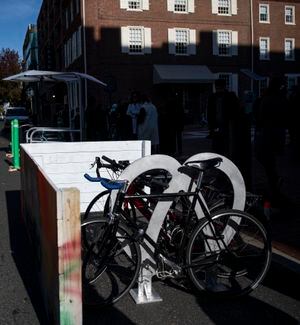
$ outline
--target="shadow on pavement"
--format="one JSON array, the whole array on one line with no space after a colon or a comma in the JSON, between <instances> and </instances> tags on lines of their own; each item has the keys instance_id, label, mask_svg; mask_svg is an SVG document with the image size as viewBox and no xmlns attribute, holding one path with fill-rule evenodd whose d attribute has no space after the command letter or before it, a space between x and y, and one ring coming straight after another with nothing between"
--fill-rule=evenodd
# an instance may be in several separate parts
<instances>
[{"instance_id":1,"label":"shadow on pavement","mask_svg":"<svg viewBox=\"0 0 300 325\"><path fill-rule=\"evenodd\" d=\"M251 296L247 296L233 300L217 301L213 303L208 303L199 299L198 300L199 305L201 308L215 324L244 324L242 325L251 324L289 324L289 325L298 324L297 320L286 313L266 303Z\"/></svg>"},{"instance_id":2,"label":"shadow on pavement","mask_svg":"<svg viewBox=\"0 0 300 325\"><path fill-rule=\"evenodd\" d=\"M46 324L45 319L45 314L42 302L42 298L37 279L37 274L35 268L35 262L32 249L26 232L25 226L22 221L21 212L21 200L20 191L6 191L6 198L8 217L9 232L12 255L21 278L24 284L26 290L30 298L32 305L41 324Z\"/></svg>"}]
</instances>

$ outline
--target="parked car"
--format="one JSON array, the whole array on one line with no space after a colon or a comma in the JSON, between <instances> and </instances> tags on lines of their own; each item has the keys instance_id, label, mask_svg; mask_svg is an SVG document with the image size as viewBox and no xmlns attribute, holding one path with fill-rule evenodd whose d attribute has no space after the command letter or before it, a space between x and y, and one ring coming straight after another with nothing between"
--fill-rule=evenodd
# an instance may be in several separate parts
<instances>
[{"instance_id":1,"label":"parked car","mask_svg":"<svg viewBox=\"0 0 300 325\"><path fill-rule=\"evenodd\" d=\"M9 107L6 111L6 113L4 119L4 129L10 129L12 120L16 119L19 121L19 125L26 124L30 122L29 116L28 113L24 107Z\"/></svg>"}]
</instances>

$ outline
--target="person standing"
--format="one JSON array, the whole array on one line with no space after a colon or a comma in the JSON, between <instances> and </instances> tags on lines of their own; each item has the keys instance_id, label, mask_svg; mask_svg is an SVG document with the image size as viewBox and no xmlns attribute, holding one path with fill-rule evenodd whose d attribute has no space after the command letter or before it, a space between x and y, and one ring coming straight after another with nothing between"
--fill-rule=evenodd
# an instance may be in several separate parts
<instances>
[{"instance_id":1,"label":"person standing","mask_svg":"<svg viewBox=\"0 0 300 325\"><path fill-rule=\"evenodd\" d=\"M285 111L287 107L287 100L285 94L282 89L283 87L283 81L279 78L274 78L270 80L269 86L264 94L261 98L257 108L256 117L255 147L255 151L257 159L262 165L264 167L269 187L269 193L266 194L272 202L272 204L277 204L280 198L279 187L280 177L277 170L276 163L277 157L282 151L285 143L286 123L286 116Z\"/></svg>"},{"instance_id":2,"label":"person standing","mask_svg":"<svg viewBox=\"0 0 300 325\"><path fill-rule=\"evenodd\" d=\"M131 117L132 121L132 135L133 139L137 139L137 117L140 111L141 105L140 94L137 92L133 92L131 95L131 101L128 106L127 111L127 115L129 115Z\"/></svg>"},{"instance_id":3,"label":"person standing","mask_svg":"<svg viewBox=\"0 0 300 325\"><path fill-rule=\"evenodd\" d=\"M226 83L224 79L219 79L215 81L215 92L208 99L208 106L207 110L209 130L212 140L212 149L217 153L225 156L231 160L235 154L236 148L235 138L236 124L236 119L239 114L239 101L234 92L229 92L226 88Z\"/></svg>"},{"instance_id":4,"label":"person standing","mask_svg":"<svg viewBox=\"0 0 300 325\"><path fill-rule=\"evenodd\" d=\"M141 107L140 112L137 118L137 131L138 131L137 135L139 140L151 140L151 153L157 153L158 151L159 142L158 119L157 109L145 94L142 98L142 103Z\"/></svg>"}]
</instances>

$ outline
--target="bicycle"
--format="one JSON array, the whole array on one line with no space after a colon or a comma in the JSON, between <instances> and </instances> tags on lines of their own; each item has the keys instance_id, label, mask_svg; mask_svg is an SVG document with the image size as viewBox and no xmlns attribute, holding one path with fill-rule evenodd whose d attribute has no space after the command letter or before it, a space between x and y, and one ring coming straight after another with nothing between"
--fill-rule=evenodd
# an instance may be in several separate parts
<instances>
[{"instance_id":1,"label":"bicycle","mask_svg":"<svg viewBox=\"0 0 300 325\"><path fill-rule=\"evenodd\" d=\"M127 195L127 182L122 180L112 181L101 178L96 178L103 186L114 193L115 197L106 218L86 220L82 225L82 231L86 233L89 243L83 254L82 272L83 276L83 302L91 306L96 306L114 303L123 297L132 287L136 282L142 265L141 256L141 247L151 253L156 265L156 274L159 279L188 277L197 289L205 292L210 295L223 297L244 295L256 288L263 279L269 267L271 258L271 242L269 236L264 227L256 218L245 212L231 209L211 213L199 194L203 175L208 170L215 167L221 162L221 158L214 158L209 160L188 162L185 166L179 168L180 172L189 176L191 180L190 191L186 192L136 195ZM179 198L187 203L188 209L182 219L182 230L177 239L176 244L171 248L161 240L154 242L144 229L137 224L122 208L124 200L130 200L136 198L154 199L172 201ZM205 216L202 220L198 220L195 210L196 204L199 204ZM195 189L191 188L196 179Z\"/></svg>"}]
</instances>

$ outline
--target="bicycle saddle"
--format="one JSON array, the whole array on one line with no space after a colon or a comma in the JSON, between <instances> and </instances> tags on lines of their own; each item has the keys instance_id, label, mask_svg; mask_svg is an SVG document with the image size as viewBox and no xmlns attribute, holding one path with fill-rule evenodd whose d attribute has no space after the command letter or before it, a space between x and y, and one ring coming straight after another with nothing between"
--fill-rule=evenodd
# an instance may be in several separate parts
<instances>
[{"instance_id":1,"label":"bicycle saddle","mask_svg":"<svg viewBox=\"0 0 300 325\"><path fill-rule=\"evenodd\" d=\"M115 180L117 181L110 180L106 178L100 177L93 177L88 174L85 173L84 176L88 181L93 182L100 182L102 186L109 190L113 190L120 189L122 188L125 182L123 181Z\"/></svg>"}]
</instances>

